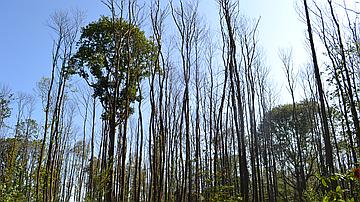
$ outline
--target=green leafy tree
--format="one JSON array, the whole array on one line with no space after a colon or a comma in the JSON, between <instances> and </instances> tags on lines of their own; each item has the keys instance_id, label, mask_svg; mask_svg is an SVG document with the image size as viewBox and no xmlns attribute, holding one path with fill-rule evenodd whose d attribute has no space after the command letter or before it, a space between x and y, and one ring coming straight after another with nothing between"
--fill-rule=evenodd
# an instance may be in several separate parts
<instances>
[{"instance_id":1,"label":"green leafy tree","mask_svg":"<svg viewBox=\"0 0 360 202\"><path fill-rule=\"evenodd\" d=\"M98 21L91 23L83 29L79 43L79 49L71 61L73 69L69 69L77 71L94 90L94 97L98 97L104 109L103 117L109 129L104 134L108 136L109 142L107 152L106 162L106 194L105 201L113 201L116 193L113 189L113 170L115 159L114 153L115 147L115 137L118 129L122 136L122 143L125 145L117 145L122 148L121 155L118 156L117 166L121 168L120 181L120 201L124 197L125 184L126 150L127 120L129 116L133 111L131 104L142 98L137 95L138 85L142 78L148 75L149 66L153 64L155 49L153 44L137 26L127 22L121 18L115 18L101 17ZM117 127L120 123L122 127Z\"/></svg>"},{"instance_id":2,"label":"green leafy tree","mask_svg":"<svg viewBox=\"0 0 360 202\"><path fill-rule=\"evenodd\" d=\"M35 140L31 140L30 138L22 138L16 137L14 138L0 138L0 201L26 201L26 198L31 199L32 191L31 187L34 182L30 177L35 175L35 171L33 167L33 161L34 157L38 155L37 150L38 152L39 142Z\"/></svg>"},{"instance_id":3,"label":"green leafy tree","mask_svg":"<svg viewBox=\"0 0 360 202\"><path fill-rule=\"evenodd\" d=\"M12 94L11 94L9 89L8 88L4 86L0 86L0 129L2 129L5 125L5 119L9 118L11 114L11 111L10 102L12 98Z\"/></svg>"},{"instance_id":4,"label":"green leafy tree","mask_svg":"<svg viewBox=\"0 0 360 202\"><path fill-rule=\"evenodd\" d=\"M143 77L147 75L149 62L154 58L153 54L155 49L152 42L146 38L144 32L134 25L130 24L121 18L113 20L107 17L101 17L98 21L91 23L82 30L81 38L79 44L79 49L73 58L74 66L79 73L94 90L94 96L99 98L105 110L109 111L110 103L118 88L117 103L116 109L120 109L118 115L124 114L125 106L125 97L129 96L131 103L141 98L136 96L137 88L137 84ZM129 83L126 85L126 77L129 69Z\"/></svg>"},{"instance_id":5,"label":"green leafy tree","mask_svg":"<svg viewBox=\"0 0 360 202\"><path fill-rule=\"evenodd\" d=\"M271 140L271 146L270 150L272 150L278 163L280 164L280 172L282 176L282 179L278 181L281 190L279 190L282 195L288 195L288 188L293 187L296 194L292 197L303 197L303 193L306 188L305 186L300 189L300 183L306 184L310 176L314 175L316 171L316 143L314 138L319 135L314 134L316 126L315 122L317 118L317 110L318 104L310 101L303 101L295 104L295 108L296 118L294 118L293 108L292 104L287 104L278 106L267 112L260 126L260 139L262 141L270 136ZM304 165L304 179L300 178L300 164ZM303 158L299 158L297 147L299 147Z\"/></svg>"},{"instance_id":6,"label":"green leafy tree","mask_svg":"<svg viewBox=\"0 0 360 202\"><path fill-rule=\"evenodd\" d=\"M288 104L282 105L274 108L266 114L262 124L261 128L268 128L273 135L273 139L275 148L284 152L291 158L296 156L295 149L291 149L295 141L293 135L295 128L295 124L298 129L299 136L301 137L301 143L300 141L301 148L306 148L307 143L311 141L311 134L315 126L314 122L317 104L313 102L304 101L296 104L296 109L297 119L295 120L292 114L292 105Z\"/></svg>"}]
</instances>

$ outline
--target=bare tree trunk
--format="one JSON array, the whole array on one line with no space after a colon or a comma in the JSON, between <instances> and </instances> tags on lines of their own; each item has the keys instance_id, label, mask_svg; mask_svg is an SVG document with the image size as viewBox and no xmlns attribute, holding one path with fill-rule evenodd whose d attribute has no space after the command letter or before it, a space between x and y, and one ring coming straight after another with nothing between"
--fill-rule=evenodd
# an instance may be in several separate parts
<instances>
[{"instance_id":1,"label":"bare tree trunk","mask_svg":"<svg viewBox=\"0 0 360 202\"><path fill-rule=\"evenodd\" d=\"M327 119L327 115L326 110L324 98L324 93L321 80L319 67L318 64L317 59L314 42L313 39L311 23L308 8L307 0L303 0L306 17L307 28L312 56L315 76L317 86L318 90L320 105L321 120L323 132L323 137L325 145L326 170L322 171L325 176L326 176L334 172L333 157L333 152L331 144L330 135Z\"/></svg>"}]
</instances>

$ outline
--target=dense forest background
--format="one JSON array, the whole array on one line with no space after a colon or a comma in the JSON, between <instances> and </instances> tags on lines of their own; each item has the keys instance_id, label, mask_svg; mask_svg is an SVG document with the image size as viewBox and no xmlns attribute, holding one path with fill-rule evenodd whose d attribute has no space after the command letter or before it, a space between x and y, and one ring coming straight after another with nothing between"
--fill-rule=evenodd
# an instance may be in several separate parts
<instances>
[{"instance_id":1,"label":"dense forest background","mask_svg":"<svg viewBox=\"0 0 360 202\"><path fill-rule=\"evenodd\" d=\"M291 48L279 49L278 54L285 74L286 90L279 90L273 82L281 78L270 77L271 68L265 61L265 54L260 46L258 28L261 19L250 19L243 15L237 0L216 0L219 21L214 35L199 12L198 1L176 1L104 0L102 5L109 10L97 20L86 25L82 11L59 11L50 16L50 27L55 35L52 52L51 74L37 82L35 93L17 93L3 83L0 87L0 201L359 201L360 179L360 166L358 160L360 153L359 95L360 71L359 11L352 2L329 0L316 1L298 0L295 5L299 18L306 27L306 49L308 53L308 63L296 69ZM41 106L41 115L35 113L35 106ZM285 97L291 97L287 104L280 101Z\"/></svg>"}]
</instances>

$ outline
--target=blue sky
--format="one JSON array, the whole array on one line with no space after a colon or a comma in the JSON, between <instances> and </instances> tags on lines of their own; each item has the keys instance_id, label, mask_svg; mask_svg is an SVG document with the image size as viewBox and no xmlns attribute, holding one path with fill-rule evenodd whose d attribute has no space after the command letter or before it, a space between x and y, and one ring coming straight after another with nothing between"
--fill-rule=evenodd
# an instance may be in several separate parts
<instances>
[{"instance_id":1,"label":"blue sky","mask_svg":"<svg viewBox=\"0 0 360 202\"><path fill-rule=\"evenodd\" d=\"M294 62L295 71L300 70L306 63L310 61L309 56L305 49L306 43L305 37L306 35L306 27L304 23L300 21L300 19L296 10L296 6L295 2L301 3L303 1L287 0L245 0L242 4L240 3L242 9L247 16L254 18L261 16L259 27L259 43L263 48L266 59L266 63L269 67L271 80L276 85L280 92L280 99L278 100L279 104L291 102L291 97L287 90L286 84L286 80L282 64L278 54L279 49L285 48L286 49L291 48ZM301 94L302 90L300 85L297 85L298 89L298 92L295 99L301 99Z\"/></svg>"},{"instance_id":2,"label":"blue sky","mask_svg":"<svg viewBox=\"0 0 360 202\"><path fill-rule=\"evenodd\" d=\"M47 22L50 16L54 11L78 8L85 11L86 15L86 22L95 20L101 15L108 14L107 8L98 0L33 0L29 1L17 0L2 1L0 11L0 53L0 83L6 84L15 91L30 92L34 89L36 84L41 78L50 74L51 60L52 36L51 30L47 26ZM281 68L277 53L279 48L289 47L293 47L295 59L300 64L305 63L304 39L305 27L298 19L294 6L294 0L241 0L240 6L243 13L250 18L257 18L261 16L259 35L260 43L264 50L267 65L272 69L271 75L275 77L274 81L281 85L283 72ZM200 0L200 11L206 15L207 21L216 23L212 28L219 25L215 20L218 14L214 0Z\"/></svg>"},{"instance_id":3,"label":"blue sky","mask_svg":"<svg viewBox=\"0 0 360 202\"><path fill-rule=\"evenodd\" d=\"M71 0L33 0L29 1L15 0L10 1L2 1L0 15L0 45L0 67L1 71L0 78L0 82L6 84L15 91L31 92L41 77L48 76L50 71L52 42L52 33L49 27L47 26L49 17L54 11L79 8L87 12L87 20L95 20L105 9L99 1L94 1L78 0L79 1Z\"/></svg>"}]
</instances>

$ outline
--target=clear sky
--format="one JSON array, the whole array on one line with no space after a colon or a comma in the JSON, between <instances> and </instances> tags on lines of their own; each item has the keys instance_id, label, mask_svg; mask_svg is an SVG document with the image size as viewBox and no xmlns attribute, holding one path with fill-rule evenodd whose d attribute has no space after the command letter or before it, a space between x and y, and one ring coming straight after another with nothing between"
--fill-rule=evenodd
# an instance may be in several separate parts
<instances>
[{"instance_id":1,"label":"clear sky","mask_svg":"<svg viewBox=\"0 0 360 202\"><path fill-rule=\"evenodd\" d=\"M246 16L257 18L261 17L259 27L259 43L263 48L266 59L266 63L269 67L271 80L277 87L280 91L281 98L277 101L283 104L291 101L291 97L287 90L286 80L282 64L279 58L279 49L287 49L291 48L294 62L295 71L297 71L304 67L305 64L310 61L309 56L306 52L305 45L306 47L306 26L300 19L296 9L296 2L300 3L303 1L289 0L247 0L240 2L241 7ZM297 84L299 94L298 92L296 99L301 99L300 95L302 91L301 86Z\"/></svg>"},{"instance_id":2,"label":"clear sky","mask_svg":"<svg viewBox=\"0 0 360 202\"><path fill-rule=\"evenodd\" d=\"M0 9L0 83L6 84L15 91L30 92L35 88L36 83L41 77L50 76L52 39L52 32L47 26L47 22L50 16L54 11L78 8L86 12L86 23L95 20L101 15L108 14L107 8L98 0L33 0L29 1L19 0L1 1ZM259 37L261 46L264 48L267 64L272 69L271 76L275 77L274 81L279 83L280 87L283 75L278 56L278 48L292 47L295 58L301 64L305 62L304 41L305 26L299 21L294 6L294 0L240 0L241 11L247 16L251 18L257 18L261 16ZM200 0L200 11L206 14L207 18L217 17L218 13L215 0ZM212 19L207 19L208 22L214 22ZM216 24L211 27L219 26L217 21Z\"/></svg>"},{"instance_id":3,"label":"clear sky","mask_svg":"<svg viewBox=\"0 0 360 202\"><path fill-rule=\"evenodd\" d=\"M0 82L6 84L15 91L31 92L41 77L48 76L51 69L51 65L52 33L49 27L47 26L49 17L54 11L78 8L85 11L87 15L87 20L95 20L100 14L106 10L99 1L87 0L33 0L29 1L17 0L3 1L0 4L0 55Z\"/></svg>"}]
</instances>

